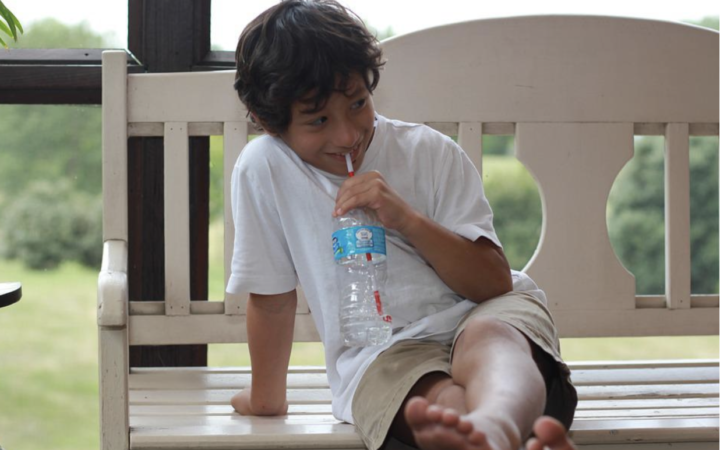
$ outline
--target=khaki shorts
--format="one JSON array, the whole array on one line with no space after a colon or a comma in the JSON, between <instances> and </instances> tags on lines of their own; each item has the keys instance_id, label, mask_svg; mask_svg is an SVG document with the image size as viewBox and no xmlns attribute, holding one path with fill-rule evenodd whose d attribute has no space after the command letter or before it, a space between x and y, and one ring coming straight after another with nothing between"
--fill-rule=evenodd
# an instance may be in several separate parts
<instances>
[{"instance_id":1,"label":"khaki shorts","mask_svg":"<svg viewBox=\"0 0 720 450\"><path fill-rule=\"evenodd\" d=\"M554 417L560 421L569 429L573 419L577 401L577 393L571 382L569 367L561 360L558 336L550 312L538 299L524 292L512 292L484 302L467 313L458 325L452 345L429 341L406 340L397 343L379 355L367 370L360 382L353 399L352 408L353 416L357 430L369 450L375 450L381 447L387 436L393 421L413 386L425 375L432 372L444 372L451 376L451 355L456 340L463 330L469 318L477 315L495 318L516 328L532 342L533 356L544 378L546 386L546 408L544 414Z\"/></svg>"}]
</instances>

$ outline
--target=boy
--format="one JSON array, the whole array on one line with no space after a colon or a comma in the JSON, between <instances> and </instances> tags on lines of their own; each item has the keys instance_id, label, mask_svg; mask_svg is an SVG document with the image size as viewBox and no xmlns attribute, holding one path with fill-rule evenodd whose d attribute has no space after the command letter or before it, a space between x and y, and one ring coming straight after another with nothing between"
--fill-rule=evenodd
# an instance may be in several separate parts
<instances>
[{"instance_id":1,"label":"boy","mask_svg":"<svg viewBox=\"0 0 720 450\"><path fill-rule=\"evenodd\" d=\"M573 448L565 433L572 421L577 398L567 367L560 358L557 335L542 292L525 274L511 271L492 226L492 212L483 193L481 178L463 151L450 139L426 127L387 119L375 113L372 98L383 62L380 49L359 18L334 1L289 1L280 3L261 14L242 32L236 53L237 73L235 86L253 121L268 133L246 145L233 171L232 194L236 239L228 292L249 292L247 315L248 339L253 369L252 386L236 395L231 404L242 415L281 415L287 413L286 378L294 325L297 281L301 282L325 349L335 417L354 424L369 450L380 448L389 436L424 449L519 449L533 431L538 439L527 443L532 450L548 446L561 450ZM394 328L390 344L363 348L345 348L340 337L334 262L330 245L333 217L355 208L373 209L387 230L388 264L387 297ZM345 155L350 153L356 175L348 180Z\"/></svg>"}]
</instances>

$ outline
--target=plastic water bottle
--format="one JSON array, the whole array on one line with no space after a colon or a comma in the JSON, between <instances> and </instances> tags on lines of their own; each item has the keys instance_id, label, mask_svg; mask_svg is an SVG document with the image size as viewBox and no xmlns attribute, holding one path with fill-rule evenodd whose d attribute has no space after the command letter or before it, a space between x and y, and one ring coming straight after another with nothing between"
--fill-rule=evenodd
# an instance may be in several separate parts
<instances>
[{"instance_id":1,"label":"plastic water bottle","mask_svg":"<svg viewBox=\"0 0 720 450\"><path fill-rule=\"evenodd\" d=\"M386 343L392 335L392 319L388 312L384 301L384 286L387 276L385 230L371 210L355 209L335 219L333 238L333 251L336 264L337 280L341 298L339 311L340 329L345 345L350 347L379 345ZM352 164L347 154L349 174L353 175Z\"/></svg>"}]
</instances>

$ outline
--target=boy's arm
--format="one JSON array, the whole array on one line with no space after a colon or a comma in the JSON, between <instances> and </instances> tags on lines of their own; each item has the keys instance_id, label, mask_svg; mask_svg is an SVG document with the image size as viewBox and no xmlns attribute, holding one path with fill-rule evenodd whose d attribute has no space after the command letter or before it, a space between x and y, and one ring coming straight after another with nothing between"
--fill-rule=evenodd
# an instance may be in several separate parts
<instances>
[{"instance_id":1,"label":"boy's arm","mask_svg":"<svg viewBox=\"0 0 720 450\"><path fill-rule=\"evenodd\" d=\"M464 297L477 303L496 297L511 291L513 287L509 264L502 250L488 239L481 237L475 241L471 241L447 229L416 211L412 211L403 227L399 231L417 248L420 253L431 265L441 279L456 292Z\"/></svg>"},{"instance_id":2,"label":"boy's arm","mask_svg":"<svg viewBox=\"0 0 720 450\"><path fill-rule=\"evenodd\" d=\"M354 208L363 207L373 209L385 227L396 230L405 236L433 268L442 280L458 294L477 303L499 296L512 290L512 279L509 265L502 250L490 241L482 237L473 242L447 229L416 211L389 186L379 172L368 172L348 179L343 184L338 193L334 215L340 215Z\"/></svg>"},{"instance_id":3,"label":"boy's arm","mask_svg":"<svg viewBox=\"0 0 720 450\"><path fill-rule=\"evenodd\" d=\"M288 408L286 397L288 364L292 347L297 298L296 289L283 294L269 295L250 294L247 307L247 321L248 343L252 368L251 389L245 389L231 400L233 407L242 415L285 415Z\"/></svg>"}]
</instances>

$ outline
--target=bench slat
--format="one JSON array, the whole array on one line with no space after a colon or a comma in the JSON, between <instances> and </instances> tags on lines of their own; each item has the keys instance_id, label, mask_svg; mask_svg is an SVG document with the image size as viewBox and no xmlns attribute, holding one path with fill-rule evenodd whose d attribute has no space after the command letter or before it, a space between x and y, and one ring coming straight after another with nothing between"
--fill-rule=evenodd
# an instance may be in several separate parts
<instances>
[{"instance_id":1,"label":"bench slat","mask_svg":"<svg viewBox=\"0 0 720 450\"><path fill-rule=\"evenodd\" d=\"M583 400L578 403L578 410L585 409L591 410L614 409L620 410L627 409L671 408L717 407L720 403L717 397L699 397L697 398L663 398L641 399L625 399L603 400Z\"/></svg>"},{"instance_id":2,"label":"bench slat","mask_svg":"<svg viewBox=\"0 0 720 450\"><path fill-rule=\"evenodd\" d=\"M164 189L165 285L165 313L169 316L187 316L190 312L190 216L189 207L190 197L189 186L190 182L188 128L187 123L179 122L166 122L164 129Z\"/></svg>"},{"instance_id":3,"label":"bench slat","mask_svg":"<svg viewBox=\"0 0 720 450\"><path fill-rule=\"evenodd\" d=\"M711 360L700 359L696 360L663 360L599 361L566 362L572 371L592 369L593 370L609 370L639 368L651 369L682 368L710 367L717 369L719 364L719 360ZM229 373L251 373L251 368L247 366L237 366L229 367L159 367L147 368L133 367L130 373L159 373L176 372ZM287 373L326 373L326 368L323 366L290 366Z\"/></svg>"},{"instance_id":4,"label":"bench slat","mask_svg":"<svg viewBox=\"0 0 720 450\"><path fill-rule=\"evenodd\" d=\"M130 416L143 416L162 415L166 416L179 415L231 415L236 413L229 403L218 405L131 405L130 410ZM289 404L288 415L307 415L332 414L330 403L324 404Z\"/></svg>"},{"instance_id":5,"label":"bench slat","mask_svg":"<svg viewBox=\"0 0 720 450\"><path fill-rule=\"evenodd\" d=\"M575 414L576 419L603 418L627 418L680 417L715 417L718 412L717 405L706 407L693 407L675 408L663 407L632 409L618 407L611 409L587 409L579 408ZM228 416L237 414L230 405L171 405L131 406L130 411L131 417L156 416L164 417L177 416ZM288 412L288 417L301 416L319 416L332 414L331 407L328 403L319 405L291 405Z\"/></svg>"},{"instance_id":6,"label":"bench slat","mask_svg":"<svg viewBox=\"0 0 720 450\"><path fill-rule=\"evenodd\" d=\"M589 369L602 370L630 369L633 368L658 369L675 368L675 367L686 368L712 367L717 369L720 361L711 359L699 359L695 360L641 360L619 361L596 361L566 362L572 371Z\"/></svg>"},{"instance_id":7,"label":"bench slat","mask_svg":"<svg viewBox=\"0 0 720 450\"><path fill-rule=\"evenodd\" d=\"M647 386L643 385L629 386L576 386L578 393L578 397L582 400L617 399L648 398L679 398L702 397L717 397L719 393L719 389L718 384L707 383L707 384L669 385L653 385Z\"/></svg>"},{"instance_id":8,"label":"bench slat","mask_svg":"<svg viewBox=\"0 0 720 450\"><path fill-rule=\"evenodd\" d=\"M665 193L665 289L668 301L668 307L672 309L690 309L691 282L690 215L689 124L669 123L666 128L664 185Z\"/></svg>"},{"instance_id":9,"label":"bench slat","mask_svg":"<svg viewBox=\"0 0 720 450\"><path fill-rule=\"evenodd\" d=\"M308 425L341 424L343 422L333 417L332 414L304 415L290 415L278 417L266 417L244 416L237 414L229 414L220 416L196 415L175 415L171 416L157 415L152 415L135 417L131 421L131 426L140 428L163 427L175 427L180 428L202 426L221 426L237 424L245 425L249 425L253 427L268 428L275 426L286 425Z\"/></svg>"},{"instance_id":10,"label":"bench slat","mask_svg":"<svg viewBox=\"0 0 720 450\"><path fill-rule=\"evenodd\" d=\"M234 389L238 390L250 386L251 374L193 374L185 373L172 375L156 374L139 374L130 376L130 389L144 390L151 389L159 390L170 389ZM317 388L329 388L326 374L291 374L287 376L288 387L292 389Z\"/></svg>"},{"instance_id":11,"label":"bench slat","mask_svg":"<svg viewBox=\"0 0 720 450\"><path fill-rule=\"evenodd\" d=\"M646 369L586 370L577 370L572 372L572 378L575 386L608 385L698 384L719 381L717 367L696 368ZM130 378L130 385L131 389L143 390L148 389L241 389L249 385L251 378L250 372L223 373L175 371L177 372L138 373L132 374ZM287 378L289 387L297 389L304 388L329 388L326 373L290 373Z\"/></svg>"},{"instance_id":12,"label":"bench slat","mask_svg":"<svg viewBox=\"0 0 720 450\"><path fill-rule=\"evenodd\" d=\"M718 417L713 418L671 419L653 419L641 420L637 419L631 420L626 419L618 420L575 420L569 436L578 444L593 443L602 443L606 444L619 443L660 442L666 443L679 442L698 442L718 440Z\"/></svg>"},{"instance_id":13,"label":"bench slat","mask_svg":"<svg viewBox=\"0 0 720 450\"><path fill-rule=\"evenodd\" d=\"M719 402L717 398L689 398L687 399L652 399L604 401L596 400L580 401L576 413L577 417L605 417L609 415L624 415L626 411L635 411L638 415L649 409L653 412L645 412L646 416L655 413L659 415L695 415L696 411L713 411L717 415ZM156 415L225 415L234 414L233 408L227 403L216 405L189 405L183 404L161 405L149 405L137 404L129 406L131 416ZM331 414L331 404L290 404L288 414Z\"/></svg>"},{"instance_id":14,"label":"bench slat","mask_svg":"<svg viewBox=\"0 0 720 450\"><path fill-rule=\"evenodd\" d=\"M181 428L155 427L147 428L142 427L134 429L130 437L130 448L134 450L167 449L188 449L240 450L251 449L255 450L266 449L322 449L326 448L341 449L365 449L352 425L339 423L318 425L273 423L270 419L266 425L256 424L236 420L230 423L219 425L190 426Z\"/></svg>"},{"instance_id":15,"label":"bench slat","mask_svg":"<svg viewBox=\"0 0 720 450\"><path fill-rule=\"evenodd\" d=\"M618 419L629 418L643 419L650 418L688 418L699 417L710 418L717 417L718 411L717 407L711 407L707 408L678 408L674 409L670 408L636 409L610 410L580 410L575 413L575 420L585 419L608 418Z\"/></svg>"},{"instance_id":16,"label":"bench slat","mask_svg":"<svg viewBox=\"0 0 720 450\"><path fill-rule=\"evenodd\" d=\"M248 142L247 122L225 122L223 126L223 146L224 206L224 270L225 274L224 283L226 287L230 276L232 251L234 244L234 230L231 206L231 185L230 181L235 163L242 149ZM230 294L225 292L225 314L236 315L245 313L245 297L238 294Z\"/></svg>"},{"instance_id":17,"label":"bench slat","mask_svg":"<svg viewBox=\"0 0 720 450\"><path fill-rule=\"evenodd\" d=\"M142 391L130 390L130 404L229 404L231 398L238 390L153 390ZM329 389L306 389L302 390L292 389L288 389L287 399L290 404L319 404L331 402L331 393Z\"/></svg>"},{"instance_id":18,"label":"bench slat","mask_svg":"<svg viewBox=\"0 0 720 450\"><path fill-rule=\"evenodd\" d=\"M132 422L131 449L156 448L230 448L222 445L231 445L236 449L255 448L265 448L264 444L271 442L277 448L307 448L308 443L314 448L323 448L326 443L332 442L336 447L359 448L360 440L351 425L341 423L328 416L314 422L306 417L271 418L234 416L202 416L152 417L135 418ZM633 419L611 420L602 419L576 420L570 433L573 440L579 444L602 442L606 444L618 443L707 441L718 440L718 418L652 418L648 419Z\"/></svg>"},{"instance_id":19,"label":"bench slat","mask_svg":"<svg viewBox=\"0 0 720 450\"><path fill-rule=\"evenodd\" d=\"M719 392L717 384L694 384L690 385L663 385L641 386L581 386L577 387L579 400L627 399L717 397ZM182 390L130 390L130 402L134 404L217 404L228 403L233 394L237 393L237 389L216 389L208 390L198 389L194 390L186 389ZM294 403L322 403L331 401L330 389L288 389L288 401Z\"/></svg>"},{"instance_id":20,"label":"bench slat","mask_svg":"<svg viewBox=\"0 0 720 450\"><path fill-rule=\"evenodd\" d=\"M572 380L575 385L613 385L662 384L681 384L719 382L718 367L705 367L700 368L625 369L603 370L578 370L572 371Z\"/></svg>"}]
</instances>

